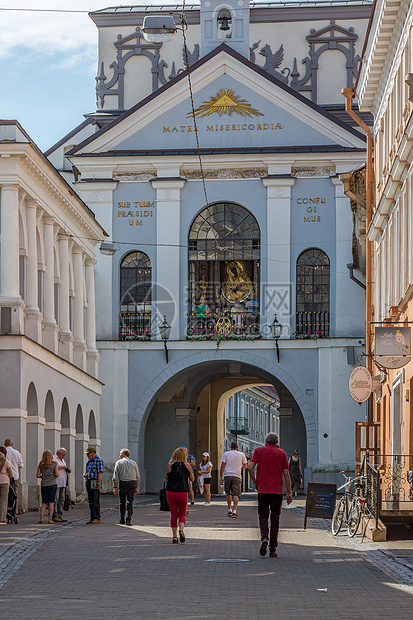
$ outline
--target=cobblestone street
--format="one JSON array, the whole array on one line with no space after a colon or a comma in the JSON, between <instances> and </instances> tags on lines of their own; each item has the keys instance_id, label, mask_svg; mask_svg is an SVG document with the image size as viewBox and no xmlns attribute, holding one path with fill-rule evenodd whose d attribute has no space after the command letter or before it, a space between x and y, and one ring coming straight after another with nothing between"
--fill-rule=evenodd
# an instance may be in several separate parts
<instances>
[{"instance_id":1,"label":"cobblestone street","mask_svg":"<svg viewBox=\"0 0 413 620\"><path fill-rule=\"evenodd\" d=\"M328 530L328 522L309 520L307 530L303 530L303 508L283 509L277 559L259 556L259 538L255 500L243 497L238 520L226 517L226 506L222 500L215 499L209 508L199 504L190 509L186 531L186 544L172 545L168 513L159 512L158 503L148 504L145 497L135 509L133 527L119 526L113 498L105 498L102 523L96 526L86 525L86 507L77 508L69 514L75 521L66 525L43 529L39 524L24 528L24 521L33 521L37 514L25 515L21 518L22 537L3 545L1 559L2 604L13 610L13 618L70 619L93 615L102 618L112 618L121 613L130 617L151 619L274 618L293 619L299 614L301 619L364 618L411 618L413 599L413 573L408 560L402 561L391 551L361 540L348 541L346 536L333 537ZM411 557L412 543L407 543L404 554ZM10 535L12 526L2 529L1 536Z\"/></svg>"}]
</instances>

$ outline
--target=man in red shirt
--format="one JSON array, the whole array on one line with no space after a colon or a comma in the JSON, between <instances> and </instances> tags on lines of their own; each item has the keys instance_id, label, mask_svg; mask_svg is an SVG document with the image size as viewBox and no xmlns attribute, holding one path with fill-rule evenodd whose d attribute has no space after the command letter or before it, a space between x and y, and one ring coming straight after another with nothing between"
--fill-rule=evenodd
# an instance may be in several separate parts
<instances>
[{"instance_id":1,"label":"man in red shirt","mask_svg":"<svg viewBox=\"0 0 413 620\"><path fill-rule=\"evenodd\" d=\"M285 482L287 493L286 498L289 505L292 501L291 484L287 454L278 446L279 438L275 433L270 433L266 438L265 446L256 448L251 458L248 468L251 479L258 493L258 512L261 535L260 555L265 557L269 540L270 557L277 557L276 551L283 494L283 477ZM271 518L270 537L268 523L271 509ZM255 466L257 466L257 475L255 476Z\"/></svg>"}]
</instances>

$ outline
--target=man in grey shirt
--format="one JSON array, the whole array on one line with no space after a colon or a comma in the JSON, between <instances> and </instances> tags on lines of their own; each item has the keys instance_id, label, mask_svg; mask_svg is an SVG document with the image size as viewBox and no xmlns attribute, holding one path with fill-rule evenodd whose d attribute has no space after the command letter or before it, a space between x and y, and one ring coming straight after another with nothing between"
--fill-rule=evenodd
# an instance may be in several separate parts
<instances>
[{"instance_id":1,"label":"man in grey shirt","mask_svg":"<svg viewBox=\"0 0 413 620\"><path fill-rule=\"evenodd\" d=\"M120 518L120 524L125 524L125 512L126 514L126 525L131 526L132 524L131 520L133 512L133 503L134 497L138 492L140 477L138 467L135 461L130 459L130 451L126 448L120 450L119 459L115 464L113 476L113 486L114 494L119 496Z\"/></svg>"}]
</instances>

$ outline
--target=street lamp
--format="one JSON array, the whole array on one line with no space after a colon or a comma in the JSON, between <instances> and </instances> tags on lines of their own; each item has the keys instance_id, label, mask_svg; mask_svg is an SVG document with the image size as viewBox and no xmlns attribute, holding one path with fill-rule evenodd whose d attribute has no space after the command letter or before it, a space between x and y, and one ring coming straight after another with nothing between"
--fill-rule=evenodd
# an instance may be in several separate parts
<instances>
[{"instance_id":1,"label":"street lamp","mask_svg":"<svg viewBox=\"0 0 413 620\"><path fill-rule=\"evenodd\" d=\"M145 40L152 43L162 43L171 41L174 37L177 31L177 28L173 16L169 15L165 16L151 16L149 15L144 18L141 31Z\"/></svg>"},{"instance_id":2,"label":"street lamp","mask_svg":"<svg viewBox=\"0 0 413 620\"><path fill-rule=\"evenodd\" d=\"M165 314L163 323L159 326L160 336L164 343L165 353L166 357L166 361L168 364L168 353L167 344L166 344L169 339L171 328L171 326L167 323L166 316Z\"/></svg>"},{"instance_id":3,"label":"street lamp","mask_svg":"<svg viewBox=\"0 0 413 620\"><path fill-rule=\"evenodd\" d=\"M271 327L272 334L274 341L275 339L277 354L277 358L278 364L280 361L278 342L279 337L280 338L282 330L283 325L279 323L277 319L277 315L275 313L273 322L270 327Z\"/></svg>"},{"instance_id":4,"label":"street lamp","mask_svg":"<svg viewBox=\"0 0 413 620\"><path fill-rule=\"evenodd\" d=\"M115 243L107 242L102 242L99 249L101 254L111 256L115 254L118 248L116 244Z\"/></svg>"}]
</instances>

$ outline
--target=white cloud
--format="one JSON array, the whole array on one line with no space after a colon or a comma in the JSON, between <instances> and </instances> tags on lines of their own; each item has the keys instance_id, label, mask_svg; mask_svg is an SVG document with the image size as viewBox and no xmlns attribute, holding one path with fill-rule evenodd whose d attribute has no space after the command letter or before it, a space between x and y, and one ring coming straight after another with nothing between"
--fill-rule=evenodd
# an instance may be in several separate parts
<instances>
[{"instance_id":1,"label":"white cloud","mask_svg":"<svg viewBox=\"0 0 413 620\"><path fill-rule=\"evenodd\" d=\"M42 0L35 4L32 0L6 0L0 7L14 9L35 8L61 10L86 11L82 13L70 13L22 11L15 10L5 11L0 11L0 58L16 54L17 50L22 48L30 52L31 56L38 58L56 53L69 55L83 51L95 59L97 47L97 28L87 13L108 7L103 0ZM149 5L143 0L135 0L134 5ZM116 2L111 6L117 6Z\"/></svg>"}]
</instances>

